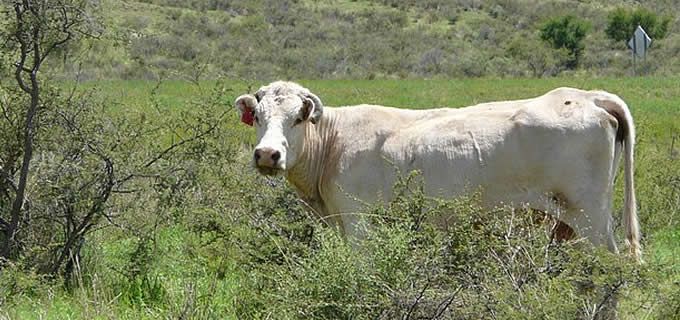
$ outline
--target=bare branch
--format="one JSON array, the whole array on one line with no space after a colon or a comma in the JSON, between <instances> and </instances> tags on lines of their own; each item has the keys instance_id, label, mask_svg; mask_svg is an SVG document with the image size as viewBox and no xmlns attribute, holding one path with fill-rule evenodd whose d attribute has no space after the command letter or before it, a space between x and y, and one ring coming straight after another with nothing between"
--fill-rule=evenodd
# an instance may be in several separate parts
<instances>
[{"instance_id":1,"label":"bare branch","mask_svg":"<svg viewBox=\"0 0 680 320\"><path fill-rule=\"evenodd\" d=\"M141 168L148 168L158 161L162 159L174 150L186 144L202 138L211 133L216 129L220 122L219 119L222 119L227 112L225 111L219 116L217 121L216 121L207 129L189 138L181 140L172 144L165 149L160 152L155 156L151 159L146 162ZM115 182L119 185L124 183L129 180L138 175L133 173Z\"/></svg>"},{"instance_id":2,"label":"bare branch","mask_svg":"<svg viewBox=\"0 0 680 320\"><path fill-rule=\"evenodd\" d=\"M450 306L460 290L462 290L463 286L461 285L453 292L449 298L445 300L439 305L437 309L439 311L431 318L434 319L439 319L443 314L449 307Z\"/></svg>"},{"instance_id":3,"label":"bare branch","mask_svg":"<svg viewBox=\"0 0 680 320\"><path fill-rule=\"evenodd\" d=\"M8 185L12 190L12 191L16 193L17 189L16 183L13 180L10 174L4 170L0 170L0 179L2 179L2 181L8 184Z\"/></svg>"},{"instance_id":4,"label":"bare branch","mask_svg":"<svg viewBox=\"0 0 680 320\"><path fill-rule=\"evenodd\" d=\"M595 311L591 317L591 319L599 319L599 315L603 312L611 311L613 310L608 310L607 305L616 299L616 295L618 294L620 288L625 285L625 281L620 278L617 282L608 289L606 294L600 302L595 309Z\"/></svg>"},{"instance_id":5,"label":"bare branch","mask_svg":"<svg viewBox=\"0 0 680 320\"><path fill-rule=\"evenodd\" d=\"M424 296L425 291L429 288L430 284L430 281L428 280L420 291L414 302L409 306L408 312L404 318L405 319L411 319L411 316Z\"/></svg>"},{"instance_id":6,"label":"bare branch","mask_svg":"<svg viewBox=\"0 0 680 320\"><path fill-rule=\"evenodd\" d=\"M10 117L4 101L2 102L4 103L0 103L0 108L2 112L4 119L7 120L8 124L11 124L15 122L13 121L12 121Z\"/></svg>"},{"instance_id":7,"label":"bare branch","mask_svg":"<svg viewBox=\"0 0 680 320\"><path fill-rule=\"evenodd\" d=\"M33 40L32 52L34 56L32 72L30 74L31 84L31 88L26 88L21 75L24 63L28 54L28 44L22 33L22 29L18 29L15 34L18 40L21 44L22 53L20 62L21 68L17 68L15 74L17 81L24 91L31 95L30 103L25 118L25 124L23 130L23 155L17 188L10 212L11 219L7 228L6 234L0 255L5 258L9 257L12 249L16 240L16 235L21 217L22 208L25 201L25 193L30 166L33 152L34 118L36 114L39 103L39 91L37 75L40 65L40 48L37 40L40 35L40 28L34 26L32 42ZM23 16L24 12L19 4L15 3L15 10L18 22L23 26ZM37 9L35 6L30 6L27 1L24 1L24 6L35 13Z\"/></svg>"},{"instance_id":8,"label":"bare branch","mask_svg":"<svg viewBox=\"0 0 680 320\"><path fill-rule=\"evenodd\" d=\"M68 238L64 245L58 258L52 266L51 274L56 274L59 270L64 261L68 256L70 250L76 242L83 238L86 233L95 225L93 222L96 217L103 212L104 206L111 194L111 192L115 184L114 177L114 166L112 160L101 154L97 154L103 161L105 165L105 180L99 194L85 216L77 226L68 234Z\"/></svg>"},{"instance_id":9,"label":"bare branch","mask_svg":"<svg viewBox=\"0 0 680 320\"><path fill-rule=\"evenodd\" d=\"M144 190L145 189L116 189L112 190L112 193L121 194L132 194L137 193Z\"/></svg>"},{"instance_id":10,"label":"bare branch","mask_svg":"<svg viewBox=\"0 0 680 320\"><path fill-rule=\"evenodd\" d=\"M71 29L76 24L77 20L70 20L65 6L61 6L58 11L61 15L63 21L62 25L60 29L61 32L66 34L65 37L52 43L45 51L42 57L41 63L48 57L53 50L60 47L71 40L73 36Z\"/></svg>"},{"instance_id":11,"label":"bare branch","mask_svg":"<svg viewBox=\"0 0 680 320\"><path fill-rule=\"evenodd\" d=\"M32 65L30 76L33 87L33 91L36 91L37 73L38 72L42 62L42 55L40 43L40 40L44 34L40 32L42 28L36 25L34 25L32 29L33 31L32 39L33 67ZM36 6L28 6L34 15L34 19L40 20L40 14L37 10Z\"/></svg>"},{"instance_id":12,"label":"bare branch","mask_svg":"<svg viewBox=\"0 0 680 320\"><path fill-rule=\"evenodd\" d=\"M25 65L27 58L28 52L28 48L27 39L23 36L24 24L24 12L21 6L17 3L14 7L17 20L17 29L14 34L14 38L15 37L20 46L20 54L19 61L15 65L15 77L21 89L27 93L31 93L31 89L25 83L22 74L22 72L30 71L30 69L26 68Z\"/></svg>"}]
</instances>

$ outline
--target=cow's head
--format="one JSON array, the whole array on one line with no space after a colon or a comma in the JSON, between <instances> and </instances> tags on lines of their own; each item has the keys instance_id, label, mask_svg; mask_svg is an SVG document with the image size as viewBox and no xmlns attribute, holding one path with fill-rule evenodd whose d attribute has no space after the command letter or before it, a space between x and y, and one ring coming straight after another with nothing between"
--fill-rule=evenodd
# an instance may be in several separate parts
<instances>
[{"instance_id":1,"label":"cow's head","mask_svg":"<svg viewBox=\"0 0 680 320\"><path fill-rule=\"evenodd\" d=\"M319 98L308 90L294 83L286 82L275 82L259 89L255 95L246 94L239 97L235 100L235 105L240 114L241 122L256 128L258 141L253 154L253 163L260 173L267 175L273 175L279 172L284 171L294 166L303 147L303 142L306 126L317 123L323 114L323 107Z\"/></svg>"}]
</instances>

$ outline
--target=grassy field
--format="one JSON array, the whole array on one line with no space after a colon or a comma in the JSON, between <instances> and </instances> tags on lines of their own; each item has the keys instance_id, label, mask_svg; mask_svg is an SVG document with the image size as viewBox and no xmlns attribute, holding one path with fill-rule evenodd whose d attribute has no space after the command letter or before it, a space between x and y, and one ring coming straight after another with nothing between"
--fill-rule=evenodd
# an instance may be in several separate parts
<instances>
[{"instance_id":1,"label":"grassy field","mask_svg":"<svg viewBox=\"0 0 680 320\"><path fill-rule=\"evenodd\" d=\"M393 233L378 237L383 245L352 253L330 230L315 231L313 246L303 248L299 256L293 253L299 248L275 248L287 245L301 245L290 236L281 238L267 235L254 217L265 217L284 230L298 230L310 222L299 219L299 206L287 185L280 180L257 177L247 164L249 150L244 147L234 162L222 164L220 175L207 174L191 192L210 195L193 195L188 202L161 210L127 213L116 226L108 225L88 240L76 285L67 289L59 282L5 268L0 280L7 284L12 277L18 293L0 305L0 319L106 319L211 318L215 319L308 317L323 314L325 318L360 318L362 307L391 305L367 283L405 283L413 269L424 265L411 260L411 234ZM533 97L560 86L605 90L620 95L630 106L637 128L636 164L635 173L639 211L643 235L645 266L631 271L646 275L646 285L625 290L618 303L622 319L660 319L672 313L674 303L680 302L680 135L680 79L676 78L597 78L434 80L347 80L299 81L331 106L371 103L405 108L458 107L489 101ZM201 82L200 86L184 82L104 81L84 84L98 89L109 105L112 114L123 117L142 114L157 117L179 117L201 106L193 103L215 86L215 82ZM239 123L235 112L231 110L223 126L227 139L245 139L244 144L253 143L254 133ZM226 82L225 109L232 109L233 98L265 83ZM503 304L512 304L512 297L494 296L498 318L515 318L523 313ZM309 297L308 307L322 313L291 312L267 313L282 307L283 299L291 306L308 302L287 300L293 297ZM560 309L561 301L548 300L557 312L542 314L546 318L574 319L565 301L565 314ZM618 179L615 196L615 215L618 221L622 204L622 179ZM293 257L301 260L276 264L264 260L277 258L286 259ZM376 275L383 282L373 282L373 269L388 271ZM129 276L129 268L138 268L140 276ZM314 297L333 297L333 301L310 300ZM544 318L537 314L524 314L524 318ZM335 283L331 289L315 282ZM480 310L479 315L490 318L489 311ZM572 304L578 304L578 297L568 296ZM336 295L353 291L357 296ZM398 280L384 280L387 273ZM628 260L615 260L619 264L630 264ZM298 286L309 291L290 291ZM285 252L283 258L270 252ZM624 239L619 227L617 239ZM596 257L607 257L608 253L599 253ZM399 291L397 285L386 291ZM197 165L217 166L214 162ZM553 291L561 291L556 283Z\"/></svg>"}]
</instances>

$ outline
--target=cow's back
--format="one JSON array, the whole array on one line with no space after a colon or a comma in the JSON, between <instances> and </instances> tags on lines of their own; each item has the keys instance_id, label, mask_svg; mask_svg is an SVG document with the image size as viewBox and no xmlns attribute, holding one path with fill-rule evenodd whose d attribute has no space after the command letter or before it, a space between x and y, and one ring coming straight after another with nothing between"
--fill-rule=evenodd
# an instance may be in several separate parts
<instances>
[{"instance_id":1,"label":"cow's back","mask_svg":"<svg viewBox=\"0 0 680 320\"><path fill-rule=\"evenodd\" d=\"M606 142L601 131L606 131L612 117L593 104L588 92L569 88L560 88L534 99L488 103L457 109L406 110L368 105L335 109L343 145L343 152L338 165L337 183L345 193L350 193L365 201L388 200L397 175L416 170L422 173L428 195L456 196L480 187L498 192L523 192L530 188L549 188L553 185L557 186L572 166L560 165L561 161L587 156ZM592 137L603 136L603 142Z\"/></svg>"}]
</instances>

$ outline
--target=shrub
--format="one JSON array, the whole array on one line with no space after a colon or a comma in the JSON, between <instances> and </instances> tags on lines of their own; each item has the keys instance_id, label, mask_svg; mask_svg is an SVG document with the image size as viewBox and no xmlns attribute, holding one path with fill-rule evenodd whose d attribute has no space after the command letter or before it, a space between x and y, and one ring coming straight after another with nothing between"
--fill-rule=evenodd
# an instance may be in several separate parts
<instances>
[{"instance_id":1,"label":"shrub","mask_svg":"<svg viewBox=\"0 0 680 320\"><path fill-rule=\"evenodd\" d=\"M451 200L431 199L423 194L422 181L416 172L400 179L395 186L394 200L385 205L366 208L364 239L359 242L345 241L333 230L316 225L307 241L294 241L280 231L290 229L290 224L279 224L282 212L269 216L265 223L260 219L250 222L259 224L258 230L244 238L234 237L232 241L242 244L259 238L258 245L246 247L257 259L245 264L248 280L236 304L239 317L249 319L271 314L288 319L407 319L438 318L477 319L490 314L505 319L539 316L543 318L597 318L613 311L616 306L615 297L625 291L645 286L649 282L648 271L602 249L591 250L577 242L557 244L552 242L530 212L500 208L492 210L482 209L476 196Z\"/></svg>"},{"instance_id":2,"label":"shrub","mask_svg":"<svg viewBox=\"0 0 680 320\"><path fill-rule=\"evenodd\" d=\"M2 267L2 272L0 272L0 309L5 305L12 303L23 298L27 298L31 299L39 297L46 291L48 286L45 277L36 272L36 270L25 268L24 262L15 263L11 262L6 262Z\"/></svg>"},{"instance_id":3,"label":"shrub","mask_svg":"<svg viewBox=\"0 0 680 320\"><path fill-rule=\"evenodd\" d=\"M542 25L540 29L540 34L541 38L551 44L556 49L568 49L570 56L566 64L567 69L575 69L578 65L579 59L584 49L583 39L584 39L590 26L587 22L572 15L563 16L551 19Z\"/></svg>"},{"instance_id":4,"label":"shrub","mask_svg":"<svg viewBox=\"0 0 680 320\"><path fill-rule=\"evenodd\" d=\"M568 58L568 53L566 49L552 50L542 41L529 35L521 35L515 37L507 44L506 51L512 57L522 62L526 65L526 70L530 70L532 77L541 77L545 75L556 75L560 70L560 66L563 65Z\"/></svg>"},{"instance_id":5,"label":"shrub","mask_svg":"<svg viewBox=\"0 0 680 320\"><path fill-rule=\"evenodd\" d=\"M640 8L633 10L629 10L622 8L617 8L608 15L608 20L605 32L608 37L616 41L628 41L632 36L635 29L639 24L646 31L651 38L656 39L660 39L665 37L672 18L668 16L664 17L660 17L653 12L644 8Z\"/></svg>"}]
</instances>

